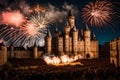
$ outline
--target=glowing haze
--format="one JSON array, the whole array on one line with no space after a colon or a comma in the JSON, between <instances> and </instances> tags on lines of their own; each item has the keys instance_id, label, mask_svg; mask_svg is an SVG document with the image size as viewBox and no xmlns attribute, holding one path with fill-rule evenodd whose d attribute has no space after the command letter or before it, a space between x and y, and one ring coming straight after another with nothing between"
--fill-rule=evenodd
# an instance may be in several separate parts
<instances>
[{"instance_id":1,"label":"glowing haze","mask_svg":"<svg viewBox=\"0 0 120 80\"><path fill-rule=\"evenodd\" d=\"M12 11L8 12L2 12L2 24L12 25L17 26L21 26L22 25L24 21L24 17L22 13L19 12L21 11Z\"/></svg>"},{"instance_id":2,"label":"glowing haze","mask_svg":"<svg viewBox=\"0 0 120 80\"><path fill-rule=\"evenodd\" d=\"M62 22L65 17L67 14L68 9L65 9L65 7L64 8L64 10L60 10L56 7L50 4L49 4L45 6L38 5L38 4L32 7L28 5L25 1L23 1L18 4L18 3L11 4L11 5L1 11L0 18L1 18L0 21L1 26L0 27L0 39L4 40L6 46L14 45L15 46L20 47L18 46L23 46L24 48L31 47L36 45L37 46L44 46L45 43L44 38L45 37L47 32L47 28L51 26L51 24L53 24L57 22ZM69 7L69 9L74 9L73 6L69 6ZM14 7L12 7L16 5L15 4L19 6ZM64 6L67 6L68 6L67 4Z\"/></svg>"},{"instance_id":3,"label":"glowing haze","mask_svg":"<svg viewBox=\"0 0 120 80\"><path fill-rule=\"evenodd\" d=\"M62 63L64 64L73 62L79 59L80 59L84 58L80 55L78 55L70 57L67 55L63 55L58 57L58 56L51 55L49 56L45 56L43 57L45 62L48 64L55 65Z\"/></svg>"}]
</instances>

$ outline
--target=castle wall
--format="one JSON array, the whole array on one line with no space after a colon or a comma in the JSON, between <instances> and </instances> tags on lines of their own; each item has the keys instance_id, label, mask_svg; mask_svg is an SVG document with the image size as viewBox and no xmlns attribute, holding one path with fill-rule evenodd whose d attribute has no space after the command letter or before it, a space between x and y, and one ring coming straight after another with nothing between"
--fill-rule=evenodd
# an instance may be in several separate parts
<instances>
[{"instance_id":1,"label":"castle wall","mask_svg":"<svg viewBox=\"0 0 120 80\"><path fill-rule=\"evenodd\" d=\"M19 50L21 51L17 50L15 51L14 52L14 58L31 58L32 56L33 55L29 52L24 50Z\"/></svg>"},{"instance_id":2,"label":"castle wall","mask_svg":"<svg viewBox=\"0 0 120 80\"><path fill-rule=\"evenodd\" d=\"M73 56L74 54L77 55L78 49L78 30L76 30L72 32L72 46Z\"/></svg>"},{"instance_id":3,"label":"castle wall","mask_svg":"<svg viewBox=\"0 0 120 80\"><path fill-rule=\"evenodd\" d=\"M115 39L110 42L110 63L115 64L116 67L120 66L120 38L116 39Z\"/></svg>"},{"instance_id":4,"label":"castle wall","mask_svg":"<svg viewBox=\"0 0 120 80\"><path fill-rule=\"evenodd\" d=\"M91 53L91 43L90 39L91 39L90 35L90 31L89 30L85 30L84 32L84 36L85 44L84 42L85 49L84 47L85 51L85 58L91 58L92 54Z\"/></svg>"},{"instance_id":5,"label":"castle wall","mask_svg":"<svg viewBox=\"0 0 120 80\"><path fill-rule=\"evenodd\" d=\"M91 51L93 55L93 58L98 58L99 54L98 56L98 41L91 41Z\"/></svg>"},{"instance_id":6,"label":"castle wall","mask_svg":"<svg viewBox=\"0 0 120 80\"><path fill-rule=\"evenodd\" d=\"M85 57L84 52L84 41L82 40L80 40L78 44L78 54L79 54L84 58Z\"/></svg>"},{"instance_id":7,"label":"castle wall","mask_svg":"<svg viewBox=\"0 0 120 80\"><path fill-rule=\"evenodd\" d=\"M0 57L0 66L6 63L7 63L7 47L5 46L1 46Z\"/></svg>"},{"instance_id":8,"label":"castle wall","mask_svg":"<svg viewBox=\"0 0 120 80\"><path fill-rule=\"evenodd\" d=\"M4 54L1 52L3 51L0 51L0 66L4 64L4 56L3 58Z\"/></svg>"},{"instance_id":9,"label":"castle wall","mask_svg":"<svg viewBox=\"0 0 120 80\"><path fill-rule=\"evenodd\" d=\"M64 38L60 37L58 39L58 51L59 55L63 55L63 39Z\"/></svg>"},{"instance_id":10,"label":"castle wall","mask_svg":"<svg viewBox=\"0 0 120 80\"><path fill-rule=\"evenodd\" d=\"M63 43L64 53L68 55L69 55L69 51L70 45L69 43L70 43L69 39L70 41L69 36L68 34L65 34L63 39Z\"/></svg>"},{"instance_id":11,"label":"castle wall","mask_svg":"<svg viewBox=\"0 0 120 80\"><path fill-rule=\"evenodd\" d=\"M45 43L46 42L45 46L46 50L46 53L50 55L52 50L52 38L50 37L46 37L45 41L46 39Z\"/></svg>"}]
</instances>

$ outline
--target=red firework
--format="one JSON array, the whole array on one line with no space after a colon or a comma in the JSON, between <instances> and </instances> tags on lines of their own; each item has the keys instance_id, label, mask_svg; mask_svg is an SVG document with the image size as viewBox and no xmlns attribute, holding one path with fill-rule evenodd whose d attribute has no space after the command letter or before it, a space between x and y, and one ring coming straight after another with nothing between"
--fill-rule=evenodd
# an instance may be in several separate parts
<instances>
[{"instance_id":1,"label":"red firework","mask_svg":"<svg viewBox=\"0 0 120 80\"><path fill-rule=\"evenodd\" d=\"M82 13L83 21L86 23L90 24L92 26L102 26L107 24L111 24L110 23L112 19L113 14L114 16L113 5L113 4L108 1L104 1L106 0L102 1L91 2L82 9Z\"/></svg>"},{"instance_id":2,"label":"red firework","mask_svg":"<svg viewBox=\"0 0 120 80\"><path fill-rule=\"evenodd\" d=\"M2 23L4 24L13 25L17 27L22 25L22 24L25 20L23 19L25 19L22 13L19 12L21 11L13 11L9 12L2 12Z\"/></svg>"}]
</instances>

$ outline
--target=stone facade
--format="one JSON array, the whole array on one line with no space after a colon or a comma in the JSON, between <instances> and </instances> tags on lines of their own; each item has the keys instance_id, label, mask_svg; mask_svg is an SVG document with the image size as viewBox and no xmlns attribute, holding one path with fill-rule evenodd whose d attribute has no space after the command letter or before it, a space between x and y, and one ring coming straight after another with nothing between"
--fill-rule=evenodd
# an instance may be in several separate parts
<instances>
[{"instance_id":1,"label":"stone facade","mask_svg":"<svg viewBox=\"0 0 120 80\"><path fill-rule=\"evenodd\" d=\"M3 45L1 46L0 55L0 66L6 63L7 63L7 47Z\"/></svg>"},{"instance_id":2,"label":"stone facade","mask_svg":"<svg viewBox=\"0 0 120 80\"><path fill-rule=\"evenodd\" d=\"M119 38L115 38L115 39L110 41L110 63L115 64L116 67L120 66L120 36Z\"/></svg>"},{"instance_id":3,"label":"stone facade","mask_svg":"<svg viewBox=\"0 0 120 80\"><path fill-rule=\"evenodd\" d=\"M7 59L9 58L13 58L24 59L32 58L33 59L37 59L41 57L42 57L42 56L44 52L45 51L38 50L39 48L35 46L36 47L34 47L29 50L25 50L24 48L11 46L12 47L7 48L5 45L1 45L3 46L0 46L1 50L0 48L0 66L6 63L7 63Z\"/></svg>"},{"instance_id":4,"label":"stone facade","mask_svg":"<svg viewBox=\"0 0 120 80\"><path fill-rule=\"evenodd\" d=\"M45 40L45 50L48 55L54 54L55 55L61 55L65 54L71 56L76 55L80 55L84 58L98 58L98 40L96 38L95 34L91 35L91 32L87 25L86 26L84 30L78 30L75 25L75 18L70 11L67 18L67 22L65 27L64 25L64 28L63 33L60 33L57 28L54 34L54 36L53 38L50 32L50 31L49 29L46 37Z\"/></svg>"}]
</instances>

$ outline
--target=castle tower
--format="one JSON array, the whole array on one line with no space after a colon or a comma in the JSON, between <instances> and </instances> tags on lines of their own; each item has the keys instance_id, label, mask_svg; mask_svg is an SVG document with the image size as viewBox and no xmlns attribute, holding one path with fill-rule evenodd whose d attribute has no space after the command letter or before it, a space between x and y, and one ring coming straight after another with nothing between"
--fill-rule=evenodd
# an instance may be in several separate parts
<instances>
[{"instance_id":1,"label":"castle tower","mask_svg":"<svg viewBox=\"0 0 120 80\"><path fill-rule=\"evenodd\" d=\"M13 58L14 56L14 48L13 43L10 48L10 57Z\"/></svg>"},{"instance_id":2,"label":"castle tower","mask_svg":"<svg viewBox=\"0 0 120 80\"><path fill-rule=\"evenodd\" d=\"M82 40L83 38L83 34L84 36L83 29L80 30L80 36Z\"/></svg>"},{"instance_id":3,"label":"castle tower","mask_svg":"<svg viewBox=\"0 0 120 80\"><path fill-rule=\"evenodd\" d=\"M94 58L98 58L99 54L98 56L98 42L94 33L92 35L91 47L92 45L91 50L93 54Z\"/></svg>"},{"instance_id":4,"label":"castle tower","mask_svg":"<svg viewBox=\"0 0 120 80\"><path fill-rule=\"evenodd\" d=\"M54 34L55 38L57 38L59 36L60 32L59 33L57 26Z\"/></svg>"},{"instance_id":5,"label":"castle tower","mask_svg":"<svg viewBox=\"0 0 120 80\"><path fill-rule=\"evenodd\" d=\"M90 41L91 43L90 38L91 40L90 35L90 31L87 25L86 25L84 33L84 37L85 43L84 44L85 48L84 52L85 51L84 57L86 58L90 58L91 57L90 50L91 52L91 47L90 49L91 45Z\"/></svg>"},{"instance_id":6,"label":"castle tower","mask_svg":"<svg viewBox=\"0 0 120 80\"><path fill-rule=\"evenodd\" d=\"M72 49L73 55L77 55L78 47L78 31L75 26L74 26L72 30Z\"/></svg>"},{"instance_id":7,"label":"castle tower","mask_svg":"<svg viewBox=\"0 0 120 80\"><path fill-rule=\"evenodd\" d=\"M63 37L58 37L58 48L57 46L58 50L58 55L63 55Z\"/></svg>"},{"instance_id":8,"label":"castle tower","mask_svg":"<svg viewBox=\"0 0 120 80\"><path fill-rule=\"evenodd\" d=\"M4 45L1 46L2 53L3 57L2 55L3 64L7 63L7 47Z\"/></svg>"},{"instance_id":9,"label":"castle tower","mask_svg":"<svg viewBox=\"0 0 120 80\"><path fill-rule=\"evenodd\" d=\"M70 31L70 26L68 24L67 22L67 24L64 28L64 35L63 40L64 48L63 46L64 50L64 53L69 55L70 41L69 43L70 39L69 35Z\"/></svg>"},{"instance_id":10,"label":"castle tower","mask_svg":"<svg viewBox=\"0 0 120 80\"><path fill-rule=\"evenodd\" d=\"M50 55L52 50L52 37L50 31L51 30L48 30L45 40L45 46L46 50L45 48L47 54Z\"/></svg>"},{"instance_id":11,"label":"castle tower","mask_svg":"<svg viewBox=\"0 0 120 80\"><path fill-rule=\"evenodd\" d=\"M67 17L69 25L70 25L71 29L75 26L75 17L73 15L71 9L68 13L68 17Z\"/></svg>"},{"instance_id":12,"label":"castle tower","mask_svg":"<svg viewBox=\"0 0 120 80\"><path fill-rule=\"evenodd\" d=\"M54 51L55 55L59 55L59 41L60 31L59 33L57 26L56 29L54 33L54 40L53 41L54 45L53 43L54 49Z\"/></svg>"},{"instance_id":13,"label":"castle tower","mask_svg":"<svg viewBox=\"0 0 120 80\"><path fill-rule=\"evenodd\" d=\"M34 59L37 59L38 57L38 47L36 46L33 47Z\"/></svg>"}]
</instances>

